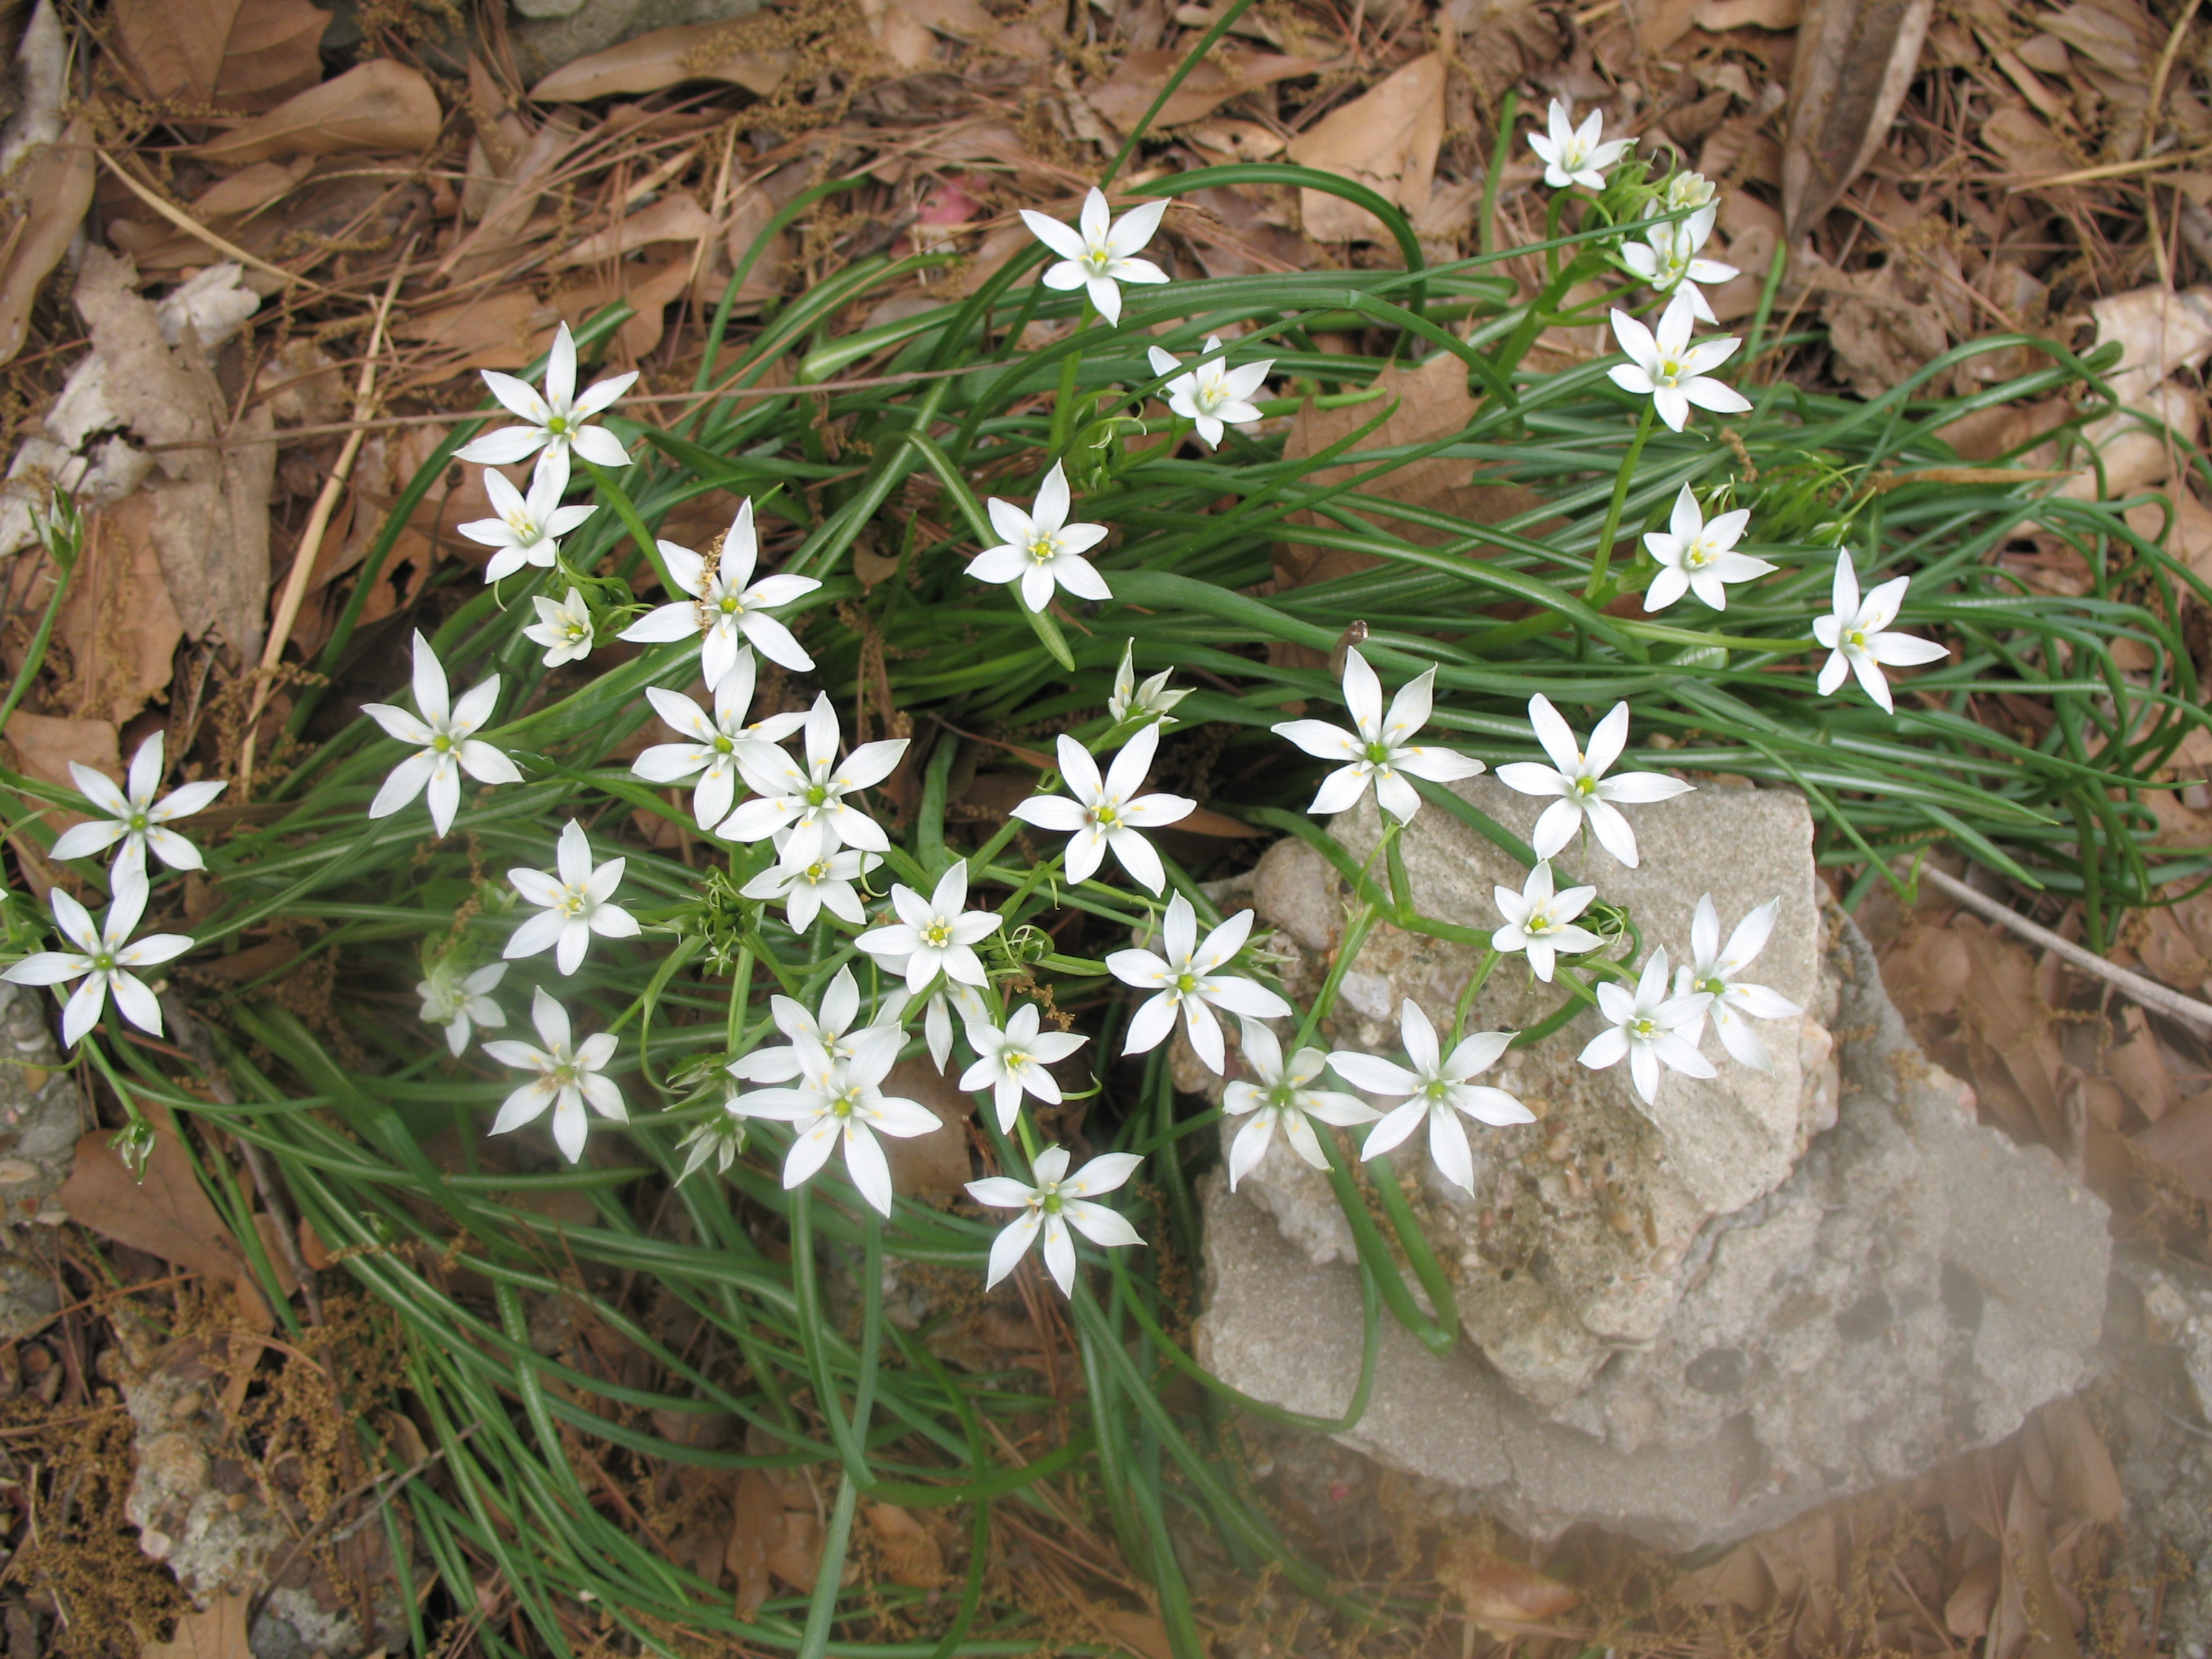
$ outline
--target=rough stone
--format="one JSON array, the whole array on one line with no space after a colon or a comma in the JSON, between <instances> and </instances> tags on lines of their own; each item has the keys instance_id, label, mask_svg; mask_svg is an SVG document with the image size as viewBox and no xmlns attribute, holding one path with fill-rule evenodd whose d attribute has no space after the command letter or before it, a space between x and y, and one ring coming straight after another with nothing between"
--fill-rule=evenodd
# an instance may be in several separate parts
<instances>
[{"instance_id":1,"label":"rough stone","mask_svg":"<svg viewBox=\"0 0 2212 1659\"><path fill-rule=\"evenodd\" d=\"M67 1179L80 1132L78 1091L74 1079L63 1067L43 993L0 981L0 1041L6 1048L0 1058L0 1208L8 1220L27 1221L36 1217L44 1200Z\"/></svg>"},{"instance_id":2,"label":"rough stone","mask_svg":"<svg viewBox=\"0 0 2212 1659\"><path fill-rule=\"evenodd\" d=\"M1537 1125L1478 1137L1478 1201L1425 1178L1423 1220L1433 1242L1455 1241L1466 1344L1439 1358L1386 1322L1370 1408L1344 1440L1389 1462L1471 1489L1511 1525L1544 1535L1591 1520L1676 1549L1739 1537L2009 1433L2037 1404L2081 1386L2099 1336L2109 1253L2105 1209L2050 1157L1974 1125L1960 1085L1925 1061L1882 992L1873 956L1846 917L1814 910L1804 808L1782 792L1709 790L1636 813L1644 870L1594 869L1604 897L1628 904L1648 943L1686 941L1689 911L1709 872L1724 924L1779 891L1785 908L1758 976L1809 1009L1796 1043L1777 1021L1763 1027L1778 1075L1760 1079L1722 1058L1720 1087L1668 1076L1657 1115L1545 1060L1579 1049L1575 1027L1528 1056L1507 1083L1545 1115ZM1302 1183L1295 1161L1273 1152L1236 1195L1210 1191L1200 1358L1233 1387L1300 1411L1333 1416L1346 1409L1358 1377L1360 1301L1349 1237L1322 1182ZM1431 809L1406 839L1412 890L1429 915L1486 925L1489 883L1519 878L1499 857ZM1400 934L1360 964L1432 1010L1449 1008L1473 957ZM1293 975L1317 971L1293 925L1320 915L1309 891L1291 911L1264 862L1254 893ZM1521 1023L1527 989L1510 982L1482 994L1500 1024ZM1352 1013L1333 1040L1387 1050L1392 1033ZM1467 790L1482 811L1525 833L1502 793ZM1667 890L1667 870L1698 870L1695 890ZM1338 821L1338 838L1363 856L1359 822Z\"/></svg>"}]
</instances>

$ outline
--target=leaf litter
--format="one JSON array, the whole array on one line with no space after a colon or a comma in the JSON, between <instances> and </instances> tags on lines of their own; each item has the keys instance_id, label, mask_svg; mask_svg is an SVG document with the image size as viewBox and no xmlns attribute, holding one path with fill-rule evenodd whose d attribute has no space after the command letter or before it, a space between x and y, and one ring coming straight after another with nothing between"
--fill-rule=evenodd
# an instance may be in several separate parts
<instances>
[{"instance_id":1,"label":"leaf litter","mask_svg":"<svg viewBox=\"0 0 2212 1659\"><path fill-rule=\"evenodd\" d=\"M688 387L706 317L769 219L818 182L866 179L770 242L734 299L740 324L872 253L943 250L958 263L873 301L857 328L975 285L1018 243L1015 208L1063 205L1142 114L1213 13L1142 0L1059 15L991 2L782 10L647 33L520 85L495 15L477 36L371 8L343 46L306 0L175 6L118 0L94 35L47 3L15 9L15 106L0 134L0 404L18 483L0 519L13 566L0 652L11 677L58 576L27 537L27 501L58 480L94 508L88 545L43 677L1 735L26 773L60 783L72 758L106 768L154 729L194 776L236 764L246 709L261 701L263 752L281 754L288 691L252 684L269 605L338 451L378 294L400 276L380 405L315 562L294 644L312 653L349 602L380 639L477 550L453 529L486 507L452 489L425 498L363 595L354 582L382 520L489 367L510 367L612 301L634 307L610 355L659 398ZM1252 9L1155 120L1141 166L1285 156L1362 184L1410 212L1432 258L1540 239L1532 170L1496 131L1506 93L1604 106L1608 127L1679 151L1723 185L1723 253L1744 273L1714 295L1722 320L1774 319L1757 376L1880 395L1966 345L1935 389L1971 391L2026 367L2014 332L2123 343L2114 411L2085 428L2069 404L1997 406L1956 434L1960 458L2063 465L2075 494L2167 485L2172 504L2133 509L2212 576L2212 524L2202 465L2204 281L2212 280L2212 22L2133 0L1971 0L1940 9L1907 1L1673 0L1652 5L1389 0L1350 9L1283 0ZM1974 1641L1990 1659L2146 1650L2155 1641L2124 1586L2110 1401L2050 1407L2014 1440L1876 1503L1824 1512L1704 1562L1658 1563L1596 1537L1516 1540L1353 1460L1322 1480L1263 1449L1250 1467L1347 1572L1441 1593L1423 1630L1464 1619L1463 1651L1949 1652ZM88 1305L0 1362L9 1504L59 1503L13 1566L33 1636L66 1652L238 1653L245 1593L228 1589L161 1634L182 1600L134 1547L102 1569L136 1598L134 1617L103 1625L94 1560L130 1534L123 1407L99 1362L154 1307L186 1370L214 1354L229 1419L345 1364L334 1347L264 1346L272 1295L168 1137L146 1188L125 1188L95 1128L64 1205L84 1229L56 1269ZM2112 1002L2108 987L1925 895L1908 907L1877 894L1863 908L1893 994L1932 1054L1971 1081L1984 1115L2081 1170L2137 1240L2201 1264L2212 1221L2212 1059L2194 1033ZM750 1606L805 1590L821 1498L795 1471L721 1478L603 1451L592 1478L650 1536ZM1394 261L1371 216L1327 193L1241 184L1205 191L1167 221L1180 256L1212 275ZM1065 1639L1164 1652L1159 1622L1071 1488L1017 1527L994 1517L990 1572L1021 1577ZM1464 424L1451 395L1392 372L1381 402L1300 411L1289 442L1307 455L1382 415L1362 449L1421 445ZM2193 995L2212 997L2212 895L2180 891L2107 943L2108 957ZM865 1507L859 1571L932 1592L967 1571L968 1538L930 1511ZM1031 1368L1066 1399L1078 1373L1066 1329L1033 1304L970 1291L959 1338L981 1362ZM1535 505L1430 460L1380 469L1363 495L1494 524ZM640 1357L608 1324L546 1298L532 1334L595 1375L630 1376ZM2181 752L2163 813L2174 846L2212 842L2212 755ZM2050 591L2087 592L2077 555L2027 525L1999 556ZM1217 1604L1296 1647L1296 1600L1222 1578ZM292 1498L303 1537L344 1472L326 1443L298 1462L323 1497ZM1348 574L1285 537L1278 592ZM455 1603L455 1638L514 1611L488 1577ZM2085 936L2082 906L2013 896L2067 938ZM2043 711L1996 697L1975 717L2034 737ZM379 1434L420 1449L425 1427L389 1406ZM1564 331L1544 343L1563 362L1602 348ZM27 882L52 878L13 840ZM1483 220L1492 153L1507 162Z\"/></svg>"}]
</instances>

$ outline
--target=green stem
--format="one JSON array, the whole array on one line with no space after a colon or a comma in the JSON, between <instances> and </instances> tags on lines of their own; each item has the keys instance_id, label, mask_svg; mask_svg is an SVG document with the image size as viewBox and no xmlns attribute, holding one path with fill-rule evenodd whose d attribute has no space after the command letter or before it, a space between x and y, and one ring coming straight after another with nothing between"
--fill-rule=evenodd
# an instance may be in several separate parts
<instances>
[{"instance_id":1,"label":"green stem","mask_svg":"<svg viewBox=\"0 0 2212 1659\"><path fill-rule=\"evenodd\" d=\"M1407 1200L1399 1178L1387 1155L1379 1155L1371 1161L1376 1194L1409 1263L1430 1299L1440 1337L1424 1334L1421 1340L1436 1352L1446 1352L1455 1340L1458 1326L1455 1290L1432 1251Z\"/></svg>"},{"instance_id":2,"label":"green stem","mask_svg":"<svg viewBox=\"0 0 2212 1659\"><path fill-rule=\"evenodd\" d=\"M1613 596L1608 576L1613 549L1625 507L1626 498L1642 452L1656 421L1656 403L1647 401L1642 411L1637 430L1616 477L1613 490L1593 559L1591 574L1583 595L1586 603L1601 606Z\"/></svg>"}]
</instances>

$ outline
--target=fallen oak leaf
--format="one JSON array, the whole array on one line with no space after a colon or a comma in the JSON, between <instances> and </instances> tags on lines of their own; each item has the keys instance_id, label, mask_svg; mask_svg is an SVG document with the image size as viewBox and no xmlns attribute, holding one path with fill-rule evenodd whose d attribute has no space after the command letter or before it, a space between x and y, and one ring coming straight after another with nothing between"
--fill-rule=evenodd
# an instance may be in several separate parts
<instances>
[{"instance_id":1,"label":"fallen oak leaf","mask_svg":"<svg viewBox=\"0 0 2212 1659\"><path fill-rule=\"evenodd\" d=\"M1431 52L1413 60L1356 100L1335 109L1289 145L1287 158L1365 185L1394 204L1417 214L1428 202L1445 126L1446 65L1443 53ZM1384 240L1390 234L1373 214L1328 192L1301 188L1301 217L1306 235L1322 241Z\"/></svg>"},{"instance_id":2,"label":"fallen oak leaf","mask_svg":"<svg viewBox=\"0 0 2212 1659\"><path fill-rule=\"evenodd\" d=\"M1580 1602L1578 1590L1528 1565L1486 1549L1471 1539L1454 1539L1440 1548L1436 1570L1437 1581L1458 1597L1468 1619L1500 1637L1511 1633L1509 1627L1548 1624Z\"/></svg>"},{"instance_id":3,"label":"fallen oak leaf","mask_svg":"<svg viewBox=\"0 0 2212 1659\"><path fill-rule=\"evenodd\" d=\"M1932 16L1932 0L1815 0L1799 32L1781 174L1787 240L1793 245L1827 213L1867 165L1887 136L1908 90Z\"/></svg>"},{"instance_id":4,"label":"fallen oak leaf","mask_svg":"<svg viewBox=\"0 0 2212 1659\"><path fill-rule=\"evenodd\" d=\"M251 1659L247 1619L252 1596L242 1591L225 1590L216 1593L205 1609L188 1612L179 1618L173 1635L167 1641L155 1641L141 1637L137 1659Z\"/></svg>"},{"instance_id":5,"label":"fallen oak leaf","mask_svg":"<svg viewBox=\"0 0 2212 1659\"><path fill-rule=\"evenodd\" d=\"M1217 47L1186 76L1152 121L1155 129L1165 129L1199 120L1230 99L1278 81L1319 73L1334 65L1324 60ZM1123 53L1109 76L1082 94L1091 108L1121 132L1129 132L1149 108L1162 85L1187 54L1173 49L1138 49Z\"/></svg>"},{"instance_id":6,"label":"fallen oak leaf","mask_svg":"<svg viewBox=\"0 0 2212 1659\"><path fill-rule=\"evenodd\" d=\"M197 154L205 160L240 165L281 155L315 155L368 151L421 152L436 142L444 118L434 91L422 72L391 59L377 58L294 96L275 108L198 147Z\"/></svg>"},{"instance_id":7,"label":"fallen oak leaf","mask_svg":"<svg viewBox=\"0 0 2212 1659\"><path fill-rule=\"evenodd\" d=\"M169 0L118 0L110 15L115 48L154 99L197 105L213 104L250 113L265 110L315 83L321 76L320 42L332 14L301 0L195 0L185 5Z\"/></svg>"},{"instance_id":8,"label":"fallen oak leaf","mask_svg":"<svg viewBox=\"0 0 2212 1659\"><path fill-rule=\"evenodd\" d=\"M528 95L537 102L579 102L617 94L641 94L695 80L727 81L763 97L776 90L795 58L790 52L752 52L743 49L742 38L724 23L707 23L656 29L603 51L572 61L542 78Z\"/></svg>"}]
</instances>

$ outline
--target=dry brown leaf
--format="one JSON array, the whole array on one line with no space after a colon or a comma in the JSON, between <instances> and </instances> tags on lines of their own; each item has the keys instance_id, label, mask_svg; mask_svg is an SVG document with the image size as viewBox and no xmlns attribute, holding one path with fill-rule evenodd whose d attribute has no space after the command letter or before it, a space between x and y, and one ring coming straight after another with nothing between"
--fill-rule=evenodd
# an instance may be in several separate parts
<instances>
[{"instance_id":1,"label":"dry brown leaf","mask_svg":"<svg viewBox=\"0 0 2212 1659\"><path fill-rule=\"evenodd\" d=\"M2008 102L2000 106L1981 125L1981 140L2014 175L2030 178L2063 172L2071 165L2071 157L2063 144L2055 137L2044 119L2022 103Z\"/></svg>"},{"instance_id":2,"label":"dry brown leaf","mask_svg":"<svg viewBox=\"0 0 2212 1659\"><path fill-rule=\"evenodd\" d=\"M582 101L617 94L643 94L690 81L710 80L732 82L763 97L775 90L788 70L794 56L787 52L750 52L740 49L738 38L725 23L706 23L657 29L562 66L532 88L530 97L538 102Z\"/></svg>"},{"instance_id":3,"label":"dry brown leaf","mask_svg":"<svg viewBox=\"0 0 2212 1659\"><path fill-rule=\"evenodd\" d=\"M605 275L588 283L556 292L549 306L537 313L544 319L523 362L548 348L558 321L566 320L574 327L616 299L627 300L636 313L616 332L612 356L619 362L634 363L652 351L661 341L665 325L664 309L678 297L690 280L691 256L681 252L662 260L627 260L617 263Z\"/></svg>"},{"instance_id":4,"label":"dry brown leaf","mask_svg":"<svg viewBox=\"0 0 2212 1659\"><path fill-rule=\"evenodd\" d=\"M884 1504L870 1504L862 1511L883 1562L885 1577L893 1583L926 1589L936 1589L949 1581L942 1551L933 1534L908 1510Z\"/></svg>"},{"instance_id":5,"label":"dry brown leaf","mask_svg":"<svg viewBox=\"0 0 2212 1659\"><path fill-rule=\"evenodd\" d=\"M945 1126L923 1135L906 1138L882 1137L879 1143L889 1164L895 1192L922 1196L957 1194L972 1176L965 1121L974 1109L974 1100L931 1063L918 1057L898 1060L883 1085L888 1093L915 1101L933 1112Z\"/></svg>"},{"instance_id":6,"label":"dry brown leaf","mask_svg":"<svg viewBox=\"0 0 2212 1659\"><path fill-rule=\"evenodd\" d=\"M1448 1540L1439 1552L1435 1575L1441 1585L1457 1596L1467 1616L1479 1624L1503 1620L1509 1625L1550 1623L1579 1602L1579 1591L1534 1569L1480 1546L1471 1538ZM1501 1637L1510 1633L1505 1629L1493 1629Z\"/></svg>"},{"instance_id":7,"label":"dry brown leaf","mask_svg":"<svg viewBox=\"0 0 2212 1659\"><path fill-rule=\"evenodd\" d=\"M2129 1138L2136 1152L2170 1175L2201 1201L2212 1204L2212 1095L2202 1095L2180 1104L2148 1128Z\"/></svg>"},{"instance_id":8,"label":"dry brown leaf","mask_svg":"<svg viewBox=\"0 0 2212 1659\"><path fill-rule=\"evenodd\" d=\"M2141 1009L2131 1006L2124 1010L2130 1040L2114 1046L2104 1055L2104 1068L2108 1078L2146 1118L2155 1123L2180 1103L2181 1091L2158 1038Z\"/></svg>"},{"instance_id":9,"label":"dry brown leaf","mask_svg":"<svg viewBox=\"0 0 2212 1659\"><path fill-rule=\"evenodd\" d=\"M909 72L927 68L937 61L936 36L943 35L978 44L988 49L1003 49L1007 27L974 0L860 0L861 13L877 47L900 70ZM1018 50L1011 55L1029 55Z\"/></svg>"},{"instance_id":10,"label":"dry brown leaf","mask_svg":"<svg viewBox=\"0 0 2212 1659\"><path fill-rule=\"evenodd\" d=\"M1788 239L1793 245L1825 216L1867 165L1887 136L1908 90L1932 14L1932 0L1815 0L1801 27L1793 70L1788 135L1782 160L1782 188Z\"/></svg>"},{"instance_id":11,"label":"dry brown leaf","mask_svg":"<svg viewBox=\"0 0 2212 1659\"><path fill-rule=\"evenodd\" d=\"M64 697L71 712L119 724L131 719L168 687L175 649L183 634L183 623L167 588L152 535L153 501L142 491L94 520L57 627L57 636L67 648L71 674Z\"/></svg>"},{"instance_id":12,"label":"dry brown leaf","mask_svg":"<svg viewBox=\"0 0 2212 1659\"><path fill-rule=\"evenodd\" d=\"M250 660L259 653L269 585L268 507L274 472L274 446L252 441L274 430L267 410L256 406L233 428L227 403L191 331L174 351L163 342L154 307L137 293L131 264L96 246L88 251L75 295L106 369L104 390L108 403L122 422L154 444L196 444L230 427L231 443L224 447L173 447L159 455L156 474L146 487L154 504L151 533L168 590L187 632L195 639L214 635Z\"/></svg>"},{"instance_id":13,"label":"dry brown leaf","mask_svg":"<svg viewBox=\"0 0 2212 1659\"><path fill-rule=\"evenodd\" d=\"M714 233L716 223L690 191L679 190L669 192L653 204L611 226L586 237L549 261L549 269L562 270L617 259L653 243L665 241L695 242Z\"/></svg>"},{"instance_id":14,"label":"dry brown leaf","mask_svg":"<svg viewBox=\"0 0 2212 1659\"><path fill-rule=\"evenodd\" d=\"M1218 47L1188 74L1154 119L1155 129L1170 128L1200 119L1229 99L1279 80L1316 73L1326 66L1322 60ZM1092 109L1123 133L1130 131L1149 107L1166 79L1187 54L1177 49L1136 49L1123 53L1108 78L1083 94Z\"/></svg>"},{"instance_id":15,"label":"dry brown leaf","mask_svg":"<svg viewBox=\"0 0 2212 1659\"><path fill-rule=\"evenodd\" d=\"M321 79L320 41L332 14L299 0L118 0L111 13L114 44L153 98L252 112L268 110Z\"/></svg>"},{"instance_id":16,"label":"dry brown leaf","mask_svg":"<svg viewBox=\"0 0 2212 1659\"><path fill-rule=\"evenodd\" d=\"M123 775L116 724L105 719L83 719L35 714L19 708L10 714L0 737L14 752L16 771L70 792L76 787L68 768L71 762L89 766L118 780ZM48 812L46 821L58 830L85 821L82 814L57 811Z\"/></svg>"},{"instance_id":17,"label":"dry brown leaf","mask_svg":"<svg viewBox=\"0 0 2212 1659\"><path fill-rule=\"evenodd\" d=\"M1395 204L1416 214L1427 204L1445 126L1446 62L1443 53L1431 52L1413 60L1358 100L1336 108L1290 144L1288 158L1365 185ZM1390 240L1388 231L1373 215L1334 195L1304 188L1299 191L1302 219L1306 235L1321 241Z\"/></svg>"},{"instance_id":18,"label":"dry brown leaf","mask_svg":"<svg viewBox=\"0 0 2212 1659\"><path fill-rule=\"evenodd\" d=\"M173 1636L167 1641L141 1640L138 1659L251 1659L247 1617L252 1598L246 1592L226 1589L215 1595L205 1609L185 1613L179 1620Z\"/></svg>"},{"instance_id":19,"label":"dry brown leaf","mask_svg":"<svg viewBox=\"0 0 2212 1659\"><path fill-rule=\"evenodd\" d=\"M377 58L306 90L228 133L201 146L198 152L204 159L236 166L282 155L337 155L366 151L421 152L436 142L442 123L442 112L428 80L418 70L390 59Z\"/></svg>"},{"instance_id":20,"label":"dry brown leaf","mask_svg":"<svg viewBox=\"0 0 2212 1659\"><path fill-rule=\"evenodd\" d=\"M29 150L6 183L7 228L0 233L5 258L0 261L0 364L13 359L21 349L27 333L29 312L45 281L58 264L83 220L93 197L95 170L92 130L87 116L75 118L55 143Z\"/></svg>"},{"instance_id":21,"label":"dry brown leaf","mask_svg":"<svg viewBox=\"0 0 2212 1659\"><path fill-rule=\"evenodd\" d=\"M1694 26L1716 34L1738 27L1751 27L1775 32L1799 27L1802 11L1802 0L1696 0L1692 14Z\"/></svg>"},{"instance_id":22,"label":"dry brown leaf","mask_svg":"<svg viewBox=\"0 0 2212 1659\"><path fill-rule=\"evenodd\" d=\"M2068 1397L2050 1403L2031 1420L2029 1433L2039 1439L2048 1457L2051 1475L2046 1499L2061 1512L2104 1524L2118 1523L2124 1506L2124 1494L2109 1450L2080 1398Z\"/></svg>"},{"instance_id":23,"label":"dry brown leaf","mask_svg":"<svg viewBox=\"0 0 2212 1659\"><path fill-rule=\"evenodd\" d=\"M1157 1615L1088 1604L1084 1609L1092 1622L1119 1647L1140 1659L1174 1659L1174 1650L1162 1620Z\"/></svg>"},{"instance_id":24,"label":"dry brown leaf","mask_svg":"<svg viewBox=\"0 0 2212 1659\"><path fill-rule=\"evenodd\" d=\"M1992 1555L1966 1569L1952 1590L1944 1605L1945 1626L1952 1634L1966 1639L1979 1639L1987 1634L2000 1587L2002 1564L1998 1557Z\"/></svg>"},{"instance_id":25,"label":"dry brown leaf","mask_svg":"<svg viewBox=\"0 0 2212 1659\"><path fill-rule=\"evenodd\" d=\"M78 1140L70 1176L54 1197L72 1219L104 1237L236 1288L242 1306L259 1318L267 1316L255 1277L241 1248L201 1187L173 1123L162 1112L153 1120L155 1142L142 1184L109 1146L113 1132L96 1129Z\"/></svg>"}]
</instances>

